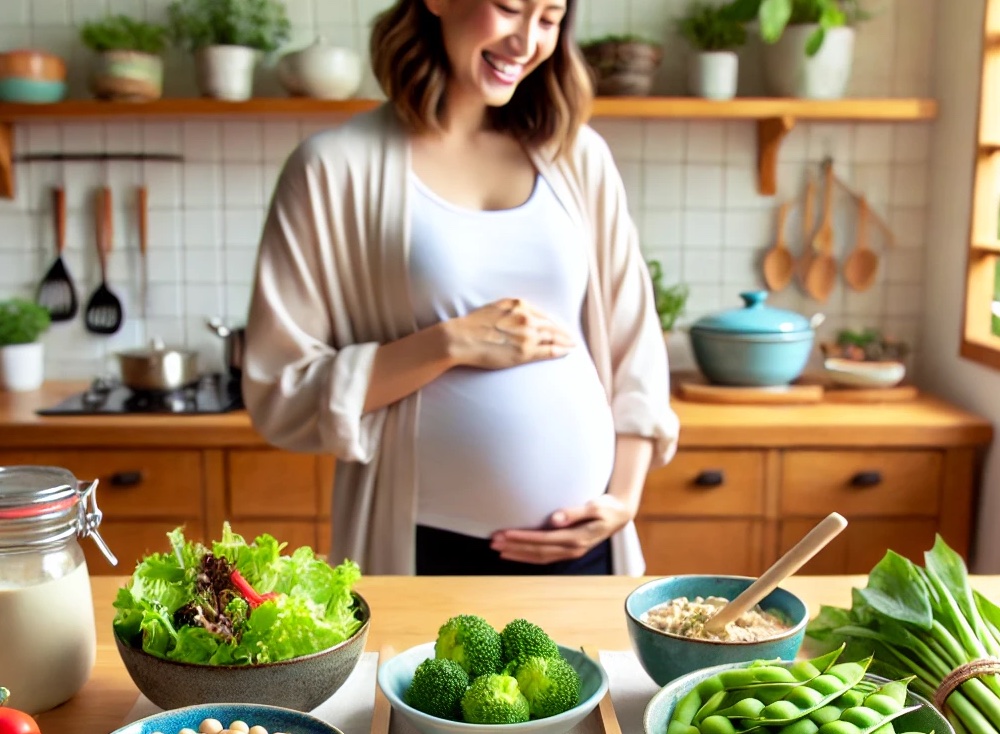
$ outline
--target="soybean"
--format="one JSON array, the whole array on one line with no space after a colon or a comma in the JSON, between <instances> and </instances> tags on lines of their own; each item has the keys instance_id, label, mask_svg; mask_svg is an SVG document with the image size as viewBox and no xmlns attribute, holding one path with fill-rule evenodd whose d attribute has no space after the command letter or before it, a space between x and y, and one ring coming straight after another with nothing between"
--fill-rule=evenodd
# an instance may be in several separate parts
<instances>
[{"instance_id":1,"label":"soybean","mask_svg":"<svg viewBox=\"0 0 1000 734\"><path fill-rule=\"evenodd\" d=\"M698 728L701 734L737 734L737 729L730 719L723 716L715 715L711 715L704 719L701 723Z\"/></svg>"},{"instance_id":2,"label":"soybean","mask_svg":"<svg viewBox=\"0 0 1000 734\"><path fill-rule=\"evenodd\" d=\"M727 695L726 691L720 690L711 696L699 709L694 718L692 723L699 726L704 719L714 714L722 707Z\"/></svg>"}]
</instances>

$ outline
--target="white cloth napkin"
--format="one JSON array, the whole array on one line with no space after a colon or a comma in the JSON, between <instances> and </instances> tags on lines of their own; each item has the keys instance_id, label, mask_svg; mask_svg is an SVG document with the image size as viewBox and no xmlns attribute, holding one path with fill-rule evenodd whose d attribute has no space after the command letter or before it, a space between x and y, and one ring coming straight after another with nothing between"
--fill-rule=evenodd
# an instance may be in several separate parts
<instances>
[{"instance_id":1,"label":"white cloth napkin","mask_svg":"<svg viewBox=\"0 0 1000 734\"><path fill-rule=\"evenodd\" d=\"M337 692L311 712L316 717L338 728L345 734L369 734L373 709L378 658L378 652L364 652L355 669ZM645 706L659 688L647 675L631 651L610 651L600 650L600 661L608 676L613 705L623 734L643 734L642 719ZM161 711L141 693L123 721L124 725ZM600 734L602 730L596 710L568 734ZM390 734L418 734L403 717L393 715L390 720Z\"/></svg>"}]
</instances>

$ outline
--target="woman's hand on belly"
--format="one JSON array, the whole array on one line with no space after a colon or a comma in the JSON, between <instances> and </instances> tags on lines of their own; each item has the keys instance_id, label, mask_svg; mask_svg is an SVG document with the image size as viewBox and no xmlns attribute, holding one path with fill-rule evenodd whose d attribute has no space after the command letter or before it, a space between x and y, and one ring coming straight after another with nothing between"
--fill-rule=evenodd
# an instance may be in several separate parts
<instances>
[{"instance_id":1,"label":"woman's hand on belly","mask_svg":"<svg viewBox=\"0 0 1000 734\"><path fill-rule=\"evenodd\" d=\"M452 366L465 366L486 369L501 369L537 361L565 356L574 345L574 341L566 331L548 316L520 299L507 298L483 306L464 316L451 319L442 323L448 343L448 352Z\"/></svg>"},{"instance_id":2,"label":"woman's hand on belly","mask_svg":"<svg viewBox=\"0 0 1000 734\"><path fill-rule=\"evenodd\" d=\"M629 508L616 497L605 494L581 506L561 509L553 513L548 528L536 530L512 529L496 532L491 539L491 547L507 560L529 563L543 564L578 558L625 526L633 518Z\"/></svg>"}]
</instances>

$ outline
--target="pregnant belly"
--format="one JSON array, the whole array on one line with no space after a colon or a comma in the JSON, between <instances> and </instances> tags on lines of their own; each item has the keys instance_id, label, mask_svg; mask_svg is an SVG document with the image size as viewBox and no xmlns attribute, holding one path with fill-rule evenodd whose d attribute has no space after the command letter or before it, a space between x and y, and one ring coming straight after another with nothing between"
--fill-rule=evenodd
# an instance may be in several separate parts
<instances>
[{"instance_id":1,"label":"pregnant belly","mask_svg":"<svg viewBox=\"0 0 1000 734\"><path fill-rule=\"evenodd\" d=\"M612 468L615 437L610 407L586 349L580 348L561 359L539 362L503 370L452 370L422 390L418 426L418 523L486 538L497 529L542 527L555 509L580 505L604 493Z\"/></svg>"}]
</instances>

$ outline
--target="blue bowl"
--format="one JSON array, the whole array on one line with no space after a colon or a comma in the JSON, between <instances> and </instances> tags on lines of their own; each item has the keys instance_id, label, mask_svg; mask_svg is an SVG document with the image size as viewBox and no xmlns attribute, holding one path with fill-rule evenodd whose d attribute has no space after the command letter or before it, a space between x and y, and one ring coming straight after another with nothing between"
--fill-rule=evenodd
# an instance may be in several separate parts
<instances>
[{"instance_id":1,"label":"blue bowl","mask_svg":"<svg viewBox=\"0 0 1000 734\"><path fill-rule=\"evenodd\" d=\"M633 590L625 600L627 626L633 650L645 670L660 687L681 676L706 667L762 659L794 659L802 645L809 616L807 607L799 597L779 587L763 599L759 605L765 610L776 612L790 620L793 626L782 635L755 642L731 642L695 639L661 631L641 622L642 615L652 607L679 597L714 596L732 600L756 579L748 577L713 575L680 575L660 578L646 583Z\"/></svg>"},{"instance_id":2,"label":"blue bowl","mask_svg":"<svg viewBox=\"0 0 1000 734\"><path fill-rule=\"evenodd\" d=\"M609 680L601 665L580 651L559 645L560 652L581 676L580 704L570 710L554 716L521 723L498 725L475 724L438 718L415 709L404 702L403 697L412 680L414 671L419 663L430 657L434 657L434 642L428 642L405 650L379 667L377 675L378 685L392 705L394 711L405 718L420 734L488 734L502 732L506 734L564 734L585 719L595 708L608 690Z\"/></svg>"},{"instance_id":3,"label":"blue bowl","mask_svg":"<svg viewBox=\"0 0 1000 734\"><path fill-rule=\"evenodd\" d=\"M643 727L645 734L662 734L667 731L667 726L677 702L702 681L722 671L746 667L750 662L744 662L715 666L695 671L679 678L665 686L651 698L644 711ZM955 734L953 727L939 711L923 697L908 691L906 706L921 704L921 708L900 717L892 722L896 732L934 732L934 734ZM866 678L883 684L887 679L869 673Z\"/></svg>"},{"instance_id":4,"label":"blue bowl","mask_svg":"<svg viewBox=\"0 0 1000 734\"><path fill-rule=\"evenodd\" d=\"M260 725L270 732L295 732L299 734L344 734L340 730L309 714L284 708L257 704L218 703L214 704L203 704L165 711L146 717L115 730L112 734L153 734L157 732L175 733L186 727L198 731L202 721L209 718L218 720L225 727L237 720L243 721L250 727Z\"/></svg>"},{"instance_id":5,"label":"blue bowl","mask_svg":"<svg viewBox=\"0 0 1000 734\"><path fill-rule=\"evenodd\" d=\"M0 79L0 101L19 103L30 103L45 104L59 102L64 98L66 91L66 83L62 81L56 81L11 77Z\"/></svg>"}]
</instances>

